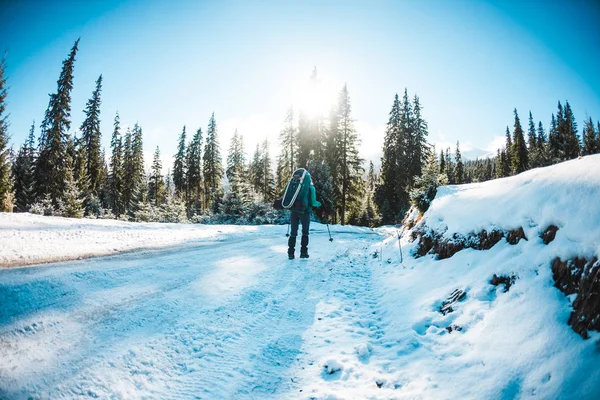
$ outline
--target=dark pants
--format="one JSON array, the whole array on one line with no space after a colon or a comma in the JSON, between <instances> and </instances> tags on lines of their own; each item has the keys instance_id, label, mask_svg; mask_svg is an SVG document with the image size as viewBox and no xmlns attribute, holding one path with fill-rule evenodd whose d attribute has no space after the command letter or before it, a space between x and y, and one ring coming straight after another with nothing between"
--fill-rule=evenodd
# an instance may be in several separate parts
<instances>
[{"instance_id":1,"label":"dark pants","mask_svg":"<svg viewBox=\"0 0 600 400\"><path fill-rule=\"evenodd\" d=\"M296 240L298 232L299 224L300 222L302 225L301 254L307 254L307 247L309 240L310 213L311 212L307 211L302 214L294 212L291 212L290 215L291 233L288 242L288 254L293 255L295 250Z\"/></svg>"}]
</instances>

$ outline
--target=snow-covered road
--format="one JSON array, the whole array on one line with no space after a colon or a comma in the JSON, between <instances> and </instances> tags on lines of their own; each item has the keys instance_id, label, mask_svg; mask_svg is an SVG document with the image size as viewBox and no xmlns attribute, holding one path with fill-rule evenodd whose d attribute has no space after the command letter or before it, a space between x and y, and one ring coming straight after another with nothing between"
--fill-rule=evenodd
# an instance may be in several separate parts
<instances>
[{"instance_id":1,"label":"snow-covered road","mask_svg":"<svg viewBox=\"0 0 600 400\"><path fill-rule=\"evenodd\" d=\"M0 398L71 398L80 397L125 398L279 398L307 395L315 375L323 380L332 379L335 375L319 374L323 366L319 364L336 334L336 344L354 342L359 356L368 362L369 350L368 338L381 334L366 265L373 251L370 246L382 239L379 235L336 233L334 242L329 242L326 231L312 233L309 260L286 260L286 237L282 234L212 240L190 247L175 250L151 251L37 267L0 270ZM332 298L345 303L335 308L349 315L348 320L361 322L346 333L338 325L344 322L341 313L326 310ZM334 358L330 363L333 369L338 361ZM373 381L373 391L380 390Z\"/></svg>"}]
</instances>

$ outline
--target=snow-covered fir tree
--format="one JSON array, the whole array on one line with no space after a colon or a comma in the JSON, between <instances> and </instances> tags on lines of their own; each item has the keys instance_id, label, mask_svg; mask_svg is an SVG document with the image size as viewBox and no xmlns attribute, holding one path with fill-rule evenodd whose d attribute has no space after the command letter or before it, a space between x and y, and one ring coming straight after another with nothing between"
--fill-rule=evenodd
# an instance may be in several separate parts
<instances>
[{"instance_id":1,"label":"snow-covered fir tree","mask_svg":"<svg viewBox=\"0 0 600 400\"><path fill-rule=\"evenodd\" d=\"M18 153L13 167L14 185L16 211L20 212L24 212L28 211L30 206L35 202L34 181L34 166L36 153L35 142L35 121L30 128L29 136L26 141L21 147Z\"/></svg>"},{"instance_id":2,"label":"snow-covered fir tree","mask_svg":"<svg viewBox=\"0 0 600 400\"><path fill-rule=\"evenodd\" d=\"M213 113L209 121L207 132L206 144L204 149L203 162L204 189L205 191L205 209L214 212L218 212L219 204L223 194L221 180L223 177L223 170L216 122Z\"/></svg>"},{"instance_id":3,"label":"snow-covered fir tree","mask_svg":"<svg viewBox=\"0 0 600 400\"><path fill-rule=\"evenodd\" d=\"M102 180L104 159L103 161L101 154L100 110L101 100L100 96L102 88L102 75L100 75L96 82L96 87L87 103L85 110L85 118L80 127L81 135L80 141L86 150L85 171L89 178L89 190L93 196L99 197L103 181Z\"/></svg>"},{"instance_id":4,"label":"snow-covered fir tree","mask_svg":"<svg viewBox=\"0 0 600 400\"><path fill-rule=\"evenodd\" d=\"M8 131L8 117L5 115L7 90L5 72L6 65L5 56L0 59L0 211L12 211L13 205L13 193L11 171L11 165L9 157L10 149L8 145L9 136Z\"/></svg>"},{"instance_id":5,"label":"snow-covered fir tree","mask_svg":"<svg viewBox=\"0 0 600 400\"><path fill-rule=\"evenodd\" d=\"M67 59L63 61L63 67L57 85L57 92L50 95L49 104L42 124L35 170L36 193L38 198L42 198L49 194L56 207L66 194L67 175L72 173L69 169L73 166L67 162L67 142L69 138L68 132L71 125L70 115L71 109L71 91L73 87L73 71L76 54L78 50L79 39L77 39Z\"/></svg>"},{"instance_id":6,"label":"snow-covered fir tree","mask_svg":"<svg viewBox=\"0 0 600 400\"><path fill-rule=\"evenodd\" d=\"M201 214L203 211L202 204L204 185L203 186L202 165L202 131L200 127L195 133L186 150L186 161L184 169L185 173L184 185L187 189L187 205L188 215Z\"/></svg>"}]
</instances>

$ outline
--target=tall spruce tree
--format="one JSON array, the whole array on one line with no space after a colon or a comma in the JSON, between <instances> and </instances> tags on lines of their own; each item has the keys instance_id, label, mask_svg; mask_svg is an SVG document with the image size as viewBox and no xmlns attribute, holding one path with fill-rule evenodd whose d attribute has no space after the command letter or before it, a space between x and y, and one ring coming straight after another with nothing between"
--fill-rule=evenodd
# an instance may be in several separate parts
<instances>
[{"instance_id":1,"label":"tall spruce tree","mask_svg":"<svg viewBox=\"0 0 600 400\"><path fill-rule=\"evenodd\" d=\"M111 140L111 146L112 152L110 160L109 185L110 190L111 208L113 213L116 217L120 217L125 211L125 205L123 199L124 180L123 161L123 145L120 130L120 118L117 111L114 121L114 128Z\"/></svg>"},{"instance_id":2,"label":"tall spruce tree","mask_svg":"<svg viewBox=\"0 0 600 400\"><path fill-rule=\"evenodd\" d=\"M447 147L446 150L445 154L446 162L446 173L447 179L449 184L454 184L456 183L455 178L455 164L450 157L450 147Z\"/></svg>"},{"instance_id":3,"label":"tall spruce tree","mask_svg":"<svg viewBox=\"0 0 600 400\"><path fill-rule=\"evenodd\" d=\"M149 200L154 206L158 207L164 203L165 197L165 185L164 178L162 174L162 163L160 157L160 151L157 145L154 155L148 187L149 187Z\"/></svg>"},{"instance_id":4,"label":"tall spruce tree","mask_svg":"<svg viewBox=\"0 0 600 400\"><path fill-rule=\"evenodd\" d=\"M459 141L457 141L456 147L455 158L455 162L456 164L454 172L455 182L457 184L461 184L465 183L465 173L459 146Z\"/></svg>"},{"instance_id":5,"label":"tall spruce tree","mask_svg":"<svg viewBox=\"0 0 600 400\"><path fill-rule=\"evenodd\" d=\"M134 188L131 206L131 211L136 211L139 209L139 205L147 200L148 187L145 171L145 167L143 151L143 134L142 129L137 122L134 126L132 133L132 141L131 148L133 188Z\"/></svg>"},{"instance_id":6,"label":"tall spruce tree","mask_svg":"<svg viewBox=\"0 0 600 400\"><path fill-rule=\"evenodd\" d=\"M35 145L35 121L31 126L28 138L19 151L13 166L14 185L16 209L19 213L28 211L30 206L34 203L35 198L34 187L34 165L36 152Z\"/></svg>"},{"instance_id":7,"label":"tall spruce tree","mask_svg":"<svg viewBox=\"0 0 600 400\"><path fill-rule=\"evenodd\" d=\"M547 166L549 163L550 157L548 153L548 146L547 139L543 125L539 120L537 130L537 141L536 146L538 157L538 166Z\"/></svg>"},{"instance_id":8,"label":"tall spruce tree","mask_svg":"<svg viewBox=\"0 0 600 400\"><path fill-rule=\"evenodd\" d=\"M248 169L249 177L254 192L258 194L262 193L261 187L263 180L263 169L261 163L262 156L260 144L257 142L253 156Z\"/></svg>"},{"instance_id":9,"label":"tall spruce tree","mask_svg":"<svg viewBox=\"0 0 600 400\"><path fill-rule=\"evenodd\" d=\"M188 146L186 154L186 166L185 166L188 195L188 212L190 215L203 213L203 208L202 207L204 190L202 171L202 144L203 134L201 128L197 129L197 130Z\"/></svg>"},{"instance_id":10,"label":"tall spruce tree","mask_svg":"<svg viewBox=\"0 0 600 400\"><path fill-rule=\"evenodd\" d=\"M552 114L549 133L548 136L548 147L549 163L555 163L560 161L560 149L558 129L558 124L554 114ZM559 108L562 112L562 107L559 101Z\"/></svg>"},{"instance_id":11,"label":"tall spruce tree","mask_svg":"<svg viewBox=\"0 0 600 400\"><path fill-rule=\"evenodd\" d=\"M274 199L275 191L275 185L273 173L272 168L272 163L269 150L269 143L266 137L262 144L261 149L261 153L260 164L262 172L261 173L262 178L261 187L261 195L264 202L269 203Z\"/></svg>"},{"instance_id":12,"label":"tall spruce tree","mask_svg":"<svg viewBox=\"0 0 600 400\"><path fill-rule=\"evenodd\" d=\"M528 169L528 154L523 131L518 114L518 113L515 107L514 112L515 119L513 135L513 140L511 152L511 164L513 173L516 174L520 173Z\"/></svg>"},{"instance_id":13,"label":"tall spruce tree","mask_svg":"<svg viewBox=\"0 0 600 400\"><path fill-rule=\"evenodd\" d=\"M421 176L422 172L422 168L425 164L425 161L428 159L430 150L427 142L428 130L427 122L423 118L421 114L422 107L420 104L419 97L415 94L413 101L412 135L411 148L410 150L412 154L411 159L411 176Z\"/></svg>"},{"instance_id":14,"label":"tall spruce tree","mask_svg":"<svg viewBox=\"0 0 600 400\"><path fill-rule=\"evenodd\" d=\"M122 166L123 182L122 195L124 212L130 213L132 202L133 204L134 188L133 189L134 182L134 173L132 149L132 133L130 128L127 128L122 149L123 157Z\"/></svg>"},{"instance_id":15,"label":"tall spruce tree","mask_svg":"<svg viewBox=\"0 0 600 400\"><path fill-rule=\"evenodd\" d=\"M223 170L219 143L217 133L217 125L213 113L209 122L207 132L207 136L203 160L203 168L205 191L205 209L210 209L214 212L218 211L219 202L222 196L221 180L223 176Z\"/></svg>"},{"instance_id":16,"label":"tall spruce tree","mask_svg":"<svg viewBox=\"0 0 600 400\"><path fill-rule=\"evenodd\" d=\"M584 137L583 142L583 146L582 155L588 155L595 154L600 152L599 142L592 119L590 116L584 123L583 133Z\"/></svg>"},{"instance_id":17,"label":"tall spruce tree","mask_svg":"<svg viewBox=\"0 0 600 400\"><path fill-rule=\"evenodd\" d=\"M346 83L339 94L338 107L338 156L338 162L340 166L340 181L335 183L338 183L340 224L346 224L346 212L357 206L361 205L357 203L360 198L360 191L363 183L362 179L363 169L361 165L363 161L358 154L359 139L354 126L354 121L351 116L351 112L350 99Z\"/></svg>"},{"instance_id":18,"label":"tall spruce tree","mask_svg":"<svg viewBox=\"0 0 600 400\"><path fill-rule=\"evenodd\" d=\"M284 122L284 126L279 135L279 142L281 149L281 151L277 161L278 175L276 186L278 192L282 191L288 179L294 172L297 155L297 131L293 123L294 113L293 109L291 106L287 112Z\"/></svg>"},{"instance_id":19,"label":"tall spruce tree","mask_svg":"<svg viewBox=\"0 0 600 400\"><path fill-rule=\"evenodd\" d=\"M564 111L564 129L562 133L564 135L561 141L564 147L564 154L566 160L576 158L581 154L581 148L577 125L575 118L570 105L568 101L566 101Z\"/></svg>"},{"instance_id":20,"label":"tall spruce tree","mask_svg":"<svg viewBox=\"0 0 600 400\"><path fill-rule=\"evenodd\" d=\"M237 129L236 129L230 143L227 159L227 164L226 175L230 185L230 196L238 201L241 206L247 199L242 199L242 188L246 173L245 169L246 163L246 159L243 142L243 136L238 133Z\"/></svg>"},{"instance_id":21,"label":"tall spruce tree","mask_svg":"<svg viewBox=\"0 0 600 400\"><path fill-rule=\"evenodd\" d=\"M537 139L536 130L531 111L529 112L528 129L528 142L529 164L529 168L536 168L540 166L540 158Z\"/></svg>"},{"instance_id":22,"label":"tall spruce tree","mask_svg":"<svg viewBox=\"0 0 600 400\"><path fill-rule=\"evenodd\" d=\"M4 55L0 61L0 211L12 211L12 201L8 201L12 196L11 164L9 158L10 150L8 146L9 137L8 130L8 118L5 114L7 90L5 72L5 62L6 56Z\"/></svg>"},{"instance_id":23,"label":"tall spruce tree","mask_svg":"<svg viewBox=\"0 0 600 400\"><path fill-rule=\"evenodd\" d=\"M382 219L382 223L389 224L397 222L401 210L403 206L408 200L408 193L403 185L407 180L407 170L400 168L399 160L403 157L404 145L402 142L400 119L401 108L398 94L396 94L392 106L386 128L381 161L380 178L380 182L377 186L375 193L375 200L381 212Z\"/></svg>"},{"instance_id":24,"label":"tall spruce tree","mask_svg":"<svg viewBox=\"0 0 600 400\"><path fill-rule=\"evenodd\" d=\"M173 182L175 190L175 194L186 198L187 191L186 172L185 168L186 164L185 162L186 154L186 126L184 126L182 132L180 136L176 156L175 154L173 169Z\"/></svg>"},{"instance_id":25,"label":"tall spruce tree","mask_svg":"<svg viewBox=\"0 0 600 400\"><path fill-rule=\"evenodd\" d=\"M506 140L505 145L505 154L508 164L509 170L511 169L513 144L508 125L506 128L505 136ZM504 175L506 176L510 176L510 172L509 175Z\"/></svg>"},{"instance_id":26,"label":"tall spruce tree","mask_svg":"<svg viewBox=\"0 0 600 400\"><path fill-rule=\"evenodd\" d=\"M100 110L101 100L100 96L102 87L102 75L100 75L96 82L96 87L87 103L85 110L85 118L81 125L80 130L82 134L80 140L86 149L87 159L85 162L85 169L90 181L90 185L89 189L92 195L98 197L101 191L104 160L102 159L100 123Z\"/></svg>"},{"instance_id":27,"label":"tall spruce tree","mask_svg":"<svg viewBox=\"0 0 600 400\"><path fill-rule=\"evenodd\" d=\"M67 158L67 143L69 139L68 131L71 125L70 117L71 107L71 91L73 87L73 71L76 53L78 49L79 39L77 39L67 59L63 61L63 67L57 85L57 92L51 95L42 125L35 171L36 193L39 199L49 195L55 206L63 199L67 191L68 174L72 174L69 169L73 167Z\"/></svg>"}]
</instances>

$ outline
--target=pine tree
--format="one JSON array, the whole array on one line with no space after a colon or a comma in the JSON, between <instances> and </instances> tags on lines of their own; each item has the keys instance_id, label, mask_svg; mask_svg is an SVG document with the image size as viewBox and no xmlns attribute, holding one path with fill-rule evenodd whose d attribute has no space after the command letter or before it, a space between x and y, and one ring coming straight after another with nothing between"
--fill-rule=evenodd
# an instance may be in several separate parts
<instances>
[{"instance_id":1,"label":"pine tree","mask_svg":"<svg viewBox=\"0 0 600 400\"><path fill-rule=\"evenodd\" d=\"M381 211L382 217L382 223L387 224L395 223L399 219L399 215L404 203L408 200L408 195L406 189L403 185L408 181L406 171L400 167L399 160L403 157L404 145L401 141L402 140L400 122L400 117L401 109L398 95L396 94L394 100L389 116L383 146L380 175L380 182L376 188L375 199ZM399 187L402 191L398 191Z\"/></svg>"},{"instance_id":2,"label":"pine tree","mask_svg":"<svg viewBox=\"0 0 600 400\"><path fill-rule=\"evenodd\" d=\"M555 163L560 161L559 139L558 128L558 124L555 118L554 114L552 114L551 122L550 127L548 138L548 154L550 163ZM562 107L559 101L559 108L562 114Z\"/></svg>"},{"instance_id":3,"label":"pine tree","mask_svg":"<svg viewBox=\"0 0 600 400\"><path fill-rule=\"evenodd\" d=\"M456 165L454 171L455 183L457 184L461 184L465 183L464 166L463 164L459 147L459 143L457 140L455 156L455 161Z\"/></svg>"},{"instance_id":4,"label":"pine tree","mask_svg":"<svg viewBox=\"0 0 600 400\"><path fill-rule=\"evenodd\" d=\"M411 203L422 212L426 212L435 196L439 186L448 184L447 176L444 172L440 173L440 167L436 160L435 149L429 156L425 167L422 176L417 177L415 181L415 188L410 191Z\"/></svg>"},{"instance_id":5,"label":"pine tree","mask_svg":"<svg viewBox=\"0 0 600 400\"><path fill-rule=\"evenodd\" d=\"M338 148L340 171L339 191L339 197L340 203L339 207L340 221L343 225L346 221L346 212L356 206L359 196L362 184L362 177L363 170L361 166L363 160L359 156L358 152L359 140L354 127L354 121L351 117L351 108L347 85L345 85L340 93L338 103L338 131L339 133Z\"/></svg>"},{"instance_id":6,"label":"pine tree","mask_svg":"<svg viewBox=\"0 0 600 400\"><path fill-rule=\"evenodd\" d=\"M164 178L162 174L162 163L160 159L160 151L158 145L154 154L153 162L149 179L149 200L154 206L158 207L164 202L165 196L165 185Z\"/></svg>"},{"instance_id":7,"label":"pine tree","mask_svg":"<svg viewBox=\"0 0 600 400\"><path fill-rule=\"evenodd\" d=\"M131 207L131 211L136 211L141 203L146 201L148 190L148 183L146 178L143 151L143 134L142 129L137 122L134 126L132 133L132 148L131 152L132 162L133 193Z\"/></svg>"},{"instance_id":8,"label":"pine tree","mask_svg":"<svg viewBox=\"0 0 600 400\"><path fill-rule=\"evenodd\" d=\"M538 146L538 140L536 134L536 130L531 111L529 112L528 131L528 142L529 164L529 168L536 168L540 166L540 158Z\"/></svg>"},{"instance_id":9,"label":"pine tree","mask_svg":"<svg viewBox=\"0 0 600 400\"><path fill-rule=\"evenodd\" d=\"M584 126L583 132L584 136L583 144L583 148L582 155L588 155L595 154L600 152L599 143L593 122L591 117L585 121Z\"/></svg>"},{"instance_id":10,"label":"pine tree","mask_svg":"<svg viewBox=\"0 0 600 400\"><path fill-rule=\"evenodd\" d=\"M35 121L31 126L28 138L19 151L13 166L14 185L16 208L17 212L26 212L35 201L34 184L34 165L36 152L35 145L35 137L34 133L35 127Z\"/></svg>"},{"instance_id":11,"label":"pine tree","mask_svg":"<svg viewBox=\"0 0 600 400\"><path fill-rule=\"evenodd\" d=\"M413 106L408 96L407 90L405 87L404 95L402 100L400 118L400 133L401 137L398 146L402 146L403 150L400 154L404 156L399 158L399 167L407 171L407 180L403 185L409 190L415 176L415 165L421 160L416 160L415 156L416 140L413 127L414 125L414 115Z\"/></svg>"},{"instance_id":12,"label":"pine tree","mask_svg":"<svg viewBox=\"0 0 600 400\"><path fill-rule=\"evenodd\" d=\"M505 153L506 159L508 163L509 170L511 169L513 144L512 141L509 129L507 125L505 135L506 139L505 148ZM510 172L509 175L504 175L506 176L510 176Z\"/></svg>"},{"instance_id":13,"label":"pine tree","mask_svg":"<svg viewBox=\"0 0 600 400\"><path fill-rule=\"evenodd\" d=\"M7 91L5 73L5 57L4 55L0 62L0 211L12 211L12 203L9 208L9 196L12 197L12 190L11 167L9 158L10 150L8 147L9 134L8 136L8 116L4 115L6 107L6 101Z\"/></svg>"},{"instance_id":14,"label":"pine tree","mask_svg":"<svg viewBox=\"0 0 600 400\"><path fill-rule=\"evenodd\" d=\"M81 140L86 149L87 159L85 162L85 169L90 181L90 190L92 195L99 196L102 184L103 165L104 161L101 157L101 143L100 120L100 108L101 102L100 95L102 87L102 76L101 74L96 82L96 87L91 97L88 101L84 112L86 116L80 128L82 135Z\"/></svg>"},{"instance_id":15,"label":"pine tree","mask_svg":"<svg viewBox=\"0 0 600 400\"><path fill-rule=\"evenodd\" d=\"M187 191L186 172L185 168L186 148L186 128L185 125L179 139L178 149L175 156L173 170L173 182L175 190L175 194L181 197L185 196L187 199Z\"/></svg>"},{"instance_id":16,"label":"pine tree","mask_svg":"<svg viewBox=\"0 0 600 400\"><path fill-rule=\"evenodd\" d=\"M412 130L411 157L411 176L421 176L423 166L428 158L430 150L427 141L428 131L427 122L422 118L421 111L422 108L419 101L419 97L415 94L413 101L413 117L411 130Z\"/></svg>"},{"instance_id":17,"label":"pine tree","mask_svg":"<svg viewBox=\"0 0 600 400\"><path fill-rule=\"evenodd\" d=\"M67 152L65 162L65 183L64 181L65 192L61 200L61 202L64 208L63 212L63 216L73 218L81 218L84 214L83 201L81 198L81 193L73 176L73 168L71 156Z\"/></svg>"},{"instance_id":18,"label":"pine tree","mask_svg":"<svg viewBox=\"0 0 600 400\"><path fill-rule=\"evenodd\" d=\"M367 189L373 193L374 193L376 187L378 182L378 177L376 171L375 173L374 165L372 161L369 161L369 168L367 176Z\"/></svg>"},{"instance_id":19,"label":"pine tree","mask_svg":"<svg viewBox=\"0 0 600 400\"><path fill-rule=\"evenodd\" d=\"M82 141L75 138L74 140L69 140L67 147L67 152L73 164L73 169L72 173L73 177L73 181L76 186L84 207L85 208L93 202L94 196L90 191L90 179L88 173L87 175L86 163L88 159L87 152L87 148Z\"/></svg>"},{"instance_id":20,"label":"pine tree","mask_svg":"<svg viewBox=\"0 0 600 400\"><path fill-rule=\"evenodd\" d=\"M263 170L261 164L261 158L262 158L260 145L257 142L256 148L251 161L248 169L249 179L253 188L254 192L258 194L261 193L261 185L263 181Z\"/></svg>"},{"instance_id":21,"label":"pine tree","mask_svg":"<svg viewBox=\"0 0 600 400\"><path fill-rule=\"evenodd\" d=\"M512 149L511 150L511 165L513 173L517 174L527 170L528 166L528 154L523 131L518 114L515 107L514 112L515 120L514 125Z\"/></svg>"},{"instance_id":22,"label":"pine tree","mask_svg":"<svg viewBox=\"0 0 600 400\"><path fill-rule=\"evenodd\" d=\"M548 145L546 135L541 121L539 121L537 131L537 142L536 146L538 157L538 166L547 166L549 163L550 157L548 153Z\"/></svg>"},{"instance_id":23,"label":"pine tree","mask_svg":"<svg viewBox=\"0 0 600 400\"><path fill-rule=\"evenodd\" d=\"M495 178L502 178L502 172L504 167L503 162L504 164L504 158L503 153L504 152L499 149L497 149L497 154L495 160Z\"/></svg>"},{"instance_id":24,"label":"pine tree","mask_svg":"<svg viewBox=\"0 0 600 400\"><path fill-rule=\"evenodd\" d=\"M446 173L447 179L449 184L454 184L456 183L455 178L455 166L450 157L450 148L449 146L446 150L445 154L446 162Z\"/></svg>"},{"instance_id":25,"label":"pine tree","mask_svg":"<svg viewBox=\"0 0 600 400\"><path fill-rule=\"evenodd\" d=\"M67 142L69 138L68 133L71 124L70 117L71 105L71 91L73 87L73 70L75 58L78 49L79 39L77 39L67 59L63 63L63 67L57 85L57 92L50 95L49 104L42 124L38 157L36 161L35 176L37 198L43 198L48 194L56 206L65 195L71 166L67 161Z\"/></svg>"},{"instance_id":26,"label":"pine tree","mask_svg":"<svg viewBox=\"0 0 600 400\"><path fill-rule=\"evenodd\" d=\"M340 166L338 163L339 127L339 117L337 108L337 104L331 107L329 116L324 145L325 149L325 162L331 177L332 187L331 185L332 194L326 197L327 201L331 201L332 205L337 203L338 195L336 188L333 182L339 182ZM321 218L326 218L329 222L330 218L332 223L337 223L337 215L335 212L335 208L323 205L321 209Z\"/></svg>"},{"instance_id":27,"label":"pine tree","mask_svg":"<svg viewBox=\"0 0 600 400\"><path fill-rule=\"evenodd\" d=\"M262 198L264 202L269 203L274 199L275 184L272 169L272 164L269 152L269 145L268 140L266 137L262 144L260 164L262 172L261 173L262 178L261 187L261 192Z\"/></svg>"},{"instance_id":28,"label":"pine tree","mask_svg":"<svg viewBox=\"0 0 600 400\"><path fill-rule=\"evenodd\" d=\"M123 179L122 196L124 212L130 213L132 202L133 204L134 188L134 173L132 149L132 134L130 129L128 128L126 132L122 150L123 156L122 169Z\"/></svg>"},{"instance_id":29,"label":"pine tree","mask_svg":"<svg viewBox=\"0 0 600 400\"><path fill-rule=\"evenodd\" d=\"M240 204L245 203L248 199L241 199L242 193L242 183L245 179L245 171L246 159L243 142L243 136L238 133L237 129L236 129L230 143L227 160L227 164L226 175L230 185L230 196L238 200Z\"/></svg>"},{"instance_id":30,"label":"pine tree","mask_svg":"<svg viewBox=\"0 0 600 400\"><path fill-rule=\"evenodd\" d=\"M194 135L187 149L186 156L186 166L185 166L187 186L189 195L188 204L188 215L201 214L203 211L202 207L203 191L202 162L202 131L200 127Z\"/></svg>"},{"instance_id":31,"label":"pine tree","mask_svg":"<svg viewBox=\"0 0 600 400\"><path fill-rule=\"evenodd\" d=\"M564 146L564 151L565 159L571 159L576 158L580 155L581 151L580 139L578 133L577 124L571 108L569 103L566 100L564 111L564 136L562 141Z\"/></svg>"},{"instance_id":32,"label":"pine tree","mask_svg":"<svg viewBox=\"0 0 600 400\"><path fill-rule=\"evenodd\" d=\"M446 173L446 163L443 149L441 149L440 152L440 157L439 164L440 168L439 172L442 173Z\"/></svg>"},{"instance_id":33,"label":"pine tree","mask_svg":"<svg viewBox=\"0 0 600 400\"><path fill-rule=\"evenodd\" d=\"M113 213L117 218L125 212L125 205L123 199L124 180L123 161L123 147L120 129L120 118L118 113L117 113L114 120L114 128L111 141L112 154L110 160L109 188L111 203L111 208Z\"/></svg>"},{"instance_id":34,"label":"pine tree","mask_svg":"<svg viewBox=\"0 0 600 400\"><path fill-rule=\"evenodd\" d=\"M293 124L294 113L292 108L290 107L287 112L283 128L279 135L279 141L281 148L281 153L278 160L278 163L282 170L282 177L291 177L295 169L295 161L297 157L297 134L296 129ZM285 179L285 183L287 183L287 179Z\"/></svg>"},{"instance_id":35,"label":"pine tree","mask_svg":"<svg viewBox=\"0 0 600 400\"><path fill-rule=\"evenodd\" d=\"M203 159L203 170L205 189L205 209L210 209L214 212L218 211L219 202L222 196L221 180L223 176L223 169L217 133L217 126L213 113L209 122L207 133L207 139Z\"/></svg>"}]
</instances>

